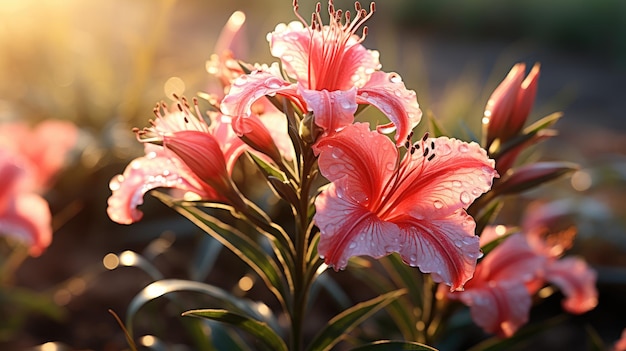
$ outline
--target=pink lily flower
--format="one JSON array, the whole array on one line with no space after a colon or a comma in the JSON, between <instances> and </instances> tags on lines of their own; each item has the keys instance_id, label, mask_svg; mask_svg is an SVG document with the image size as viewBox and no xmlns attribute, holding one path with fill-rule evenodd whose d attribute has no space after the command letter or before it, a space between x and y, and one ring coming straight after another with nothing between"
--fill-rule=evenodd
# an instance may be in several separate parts
<instances>
[{"instance_id":1,"label":"pink lily flower","mask_svg":"<svg viewBox=\"0 0 626 351\"><path fill-rule=\"evenodd\" d=\"M184 192L183 198L229 202L238 201L228 177L232 170L237 159L245 149L245 145L232 131L229 119L219 114L210 115L213 120L210 127L203 119L195 104L196 116L192 112L183 99L178 105L179 109L173 112L162 113L163 105L158 105L155 110L156 118L152 123L152 127L136 132L145 144L146 155L135 159L127 166L123 173L114 177L109 184L112 194L108 201L107 213L112 220L121 224L130 224L141 219L144 214L136 208L142 204L145 193L156 188L173 188ZM148 143L157 142L163 146Z\"/></svg>"},{"instance_id":2,"label":"pink lily flower","mask_svg":"<svg viewBox=\"0 0 626 351\"><path fill-rule=\"evenodd\" d=\"M409 148L403 159L389 138L369 129L367 123L357 123L346 127L340 132L319 141L314 148L319 154L319 170L332 184L317 197L315 221L321 232L318 251L328 265L338 269L345 268L350 257L364 254L378 259L393 252L399 253L407 264L419 267L422 272L431 273L435 281L447 283L454 290L461 289L464 283L471 278L480 253L478 237L474 235L475 221L464 211L478 196L489 190L495 176L494 163L477 144L446 138L424 138L413 145L407 142Z\"/></svg>"},{"instance_id":3,"label":"pink lily flower","mask_svg":"<svg viewBox=\"0 0 626 351\"><path fill-rule=\"evenodd\" d=\"M550 254L545 242L541 243L533 242L526 233L516 233L505 239L478 263L474 277L464 286L466 290L447 294L448 298L461 301L469 307L473 321L487 332L503 337L510 337L527 322L532 304L532 296L547 283L551 283L559 287L565 296L563 306L566 311L577 314L589 311L597 305L597 291L595 287L595 274L582 259L571 257L560 259L556 256ZM485 228L480 240L482 247L506 231L502 226Z\"/></svg>"},{"instance_id":4,"label":"pink lily flower","mask_svg":"<svg viewBox=\"0 0 626 351\"><path fill-rule=\"evenodd\" d=\"M47 202L40 195L26 189L20 184L25 174L24 169L20 167L20 163L18 159L5 150L0 149L0 178L2 182L0 186L0 234L13 237L25 243L29 248L29 255L38 257L50 244L52 240L51 215Z\"/></svg>"},{"instance_id":5,"label":"pink lily flower","mask_svg":"<svg viewBox=\"0 0 626 351\"><path fill-rule=\"evenodd\" d=\"M317 126L324 130L324 136L330 135L353 123L358 104L368 104L376 106L390 119L391 123L377 127L378 131L388 133L397 130L395 137L397 145L402 145L410 132L422 118L415 92L406 88L399 75L380 71L379 53L367 49L361 44L367 33L367 27L363 27L363 34L359 37L356 32L374 12L373 2L369 13L356 2L356 14L353 19L348 11L335 10L332 0L328 6L330 21L327 26L322 23L319 2L310 25L297 14L298 4L294 0L294 10L299 20L286 25L281 23L268 36L272 55L279 58L288 78L283 78L277 66L262 67L235 80L221 107L223 113L236 119L249 117L253 102L267 95L282 95L294 103L299 110L313 112Z\"/></svg>"}]
</instances>

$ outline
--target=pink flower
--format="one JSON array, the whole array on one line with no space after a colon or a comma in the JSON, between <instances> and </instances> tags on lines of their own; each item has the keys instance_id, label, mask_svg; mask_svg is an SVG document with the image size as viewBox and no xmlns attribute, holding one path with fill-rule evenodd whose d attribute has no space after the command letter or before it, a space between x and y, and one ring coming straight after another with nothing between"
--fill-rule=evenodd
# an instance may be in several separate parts
<instances>
[{"instance_id":1,"label":"pink flower","mask_svg":"<svg viewBox=\"0 0 626 351\"><path fill-rule=\"evenodd\" d=\"M357 36L357 31L372 14L374 10L373 3L369 13L357 3L354 18L348 12L336 11L331 0L328 7L330 21L328 25L322 25L319 3L309 26L297 13L298 6L296 0L294 8L300 20L286 25L280 23L268 37L272 55L280 59L288 79L284 79L276 66L260 67L255 71L234 81L229 94L223 99L222 112L236 119L249 117L252 103L266 95L281 95L287 97L302 111L312 111L315 117L315 123L325 131L325 136L335 133L353 122L358 104L371 104L380 109L393 122L377 128L382 132L391 132L397 129L395 138L398 145L403 143L410 132L420 120L421 114L414 91L407 90L398 74L381 72L378 52L365 49L361 44L367 32L366 26L361 37Z\"/></svg>"},{"instance_id":2,"label":"pink flower","mask_svg":"<svg viewBox=\"0 0 626 351\"><path fill-rule=\"evenodd\" d=\"M25 169L20 166L25 163L6 150L0 149L0 177L2 181L0 185L0 234L15 238L25 243L29 248L30 255L39 256L50 244L52 239L51 214L47 202L42 197L31 190L24 187L22 182L27 175Z\"/></svg>"},{"instance_id":3,"label":"pink flower","mask_svg":"<svg viewBox=\"0 0 626 351\"><path fill-rule=\"evenodd\" d=\"M489 189L496 174L493 161L486 156L486 152L475 143L468 144L454 139L425 137L410 148L401 160L398 150L386 136L369 130L369 124L359 123L347 127L333 136L320 140L315 148L319 155L319 167L322 174L333 183L317 197L315 221L321 232L318 250L327 264L337 269L344 269L350 256L365 255L378 258L397 251L410 266L418 266L422 272L431 273L435 280L449 285L454 289L460 289L473 274L476 261L480 254L478 239L474 234L475 223L465 210L476 198Z\"/></svg>"},{"instance_id":4,"label":"pink flower","mask_svg":"<svg viewBox=\"0 0 626 351\"><path fill-rule=\"evenodd\" d=\"M485 108L483 123L486 128L487 140L487 149L495 139L500 139L501 144L509 140L520 132L524 125L534 102L540 69L539 64L535 64L526 78L524 79L526 65L522 63L518 63L511 70L500 85L496 88L490 97Z\"/></svg>"},{"instance_id":5,"label":"pink flower","mask_svg":"<svg viewBox=\"0 0 626 351\"><path fill-rule=\"evenodd\" d=\"M548 253L556 251L547 249L546 242L534 242L528 234L516 233L506 239L490 252L478 263L474 276L465 286L465 291L449 293L448 298L460 300L469 307L474 322L488 332L504 337L509 337L528 321L532 296L548 282L558 286L566 297L563 302L564 309L571 313L584 313L594 308L597 303L597 291L595 287L596 274L581 259L570 257L558 259L563 250L556 256ZM482 246L494 240L506 231L503 226L485 228L480 240Z\"/></svg>"},{"instance_id":6,"label":"pink flower","mask_svg":"<svg viewBox=\"0 0 626 351\"><path fill-rule=\"evenodd\" d=\"M159 142L166 147L146 143L145 148L146 155L133 160L126 168L123 174L115 176L110 183L112 194L108 201L107 213L112 220L121 224L129 224L141 220L142 214L136 207L143 203L145 193L156 188L172 188L181 190L186 198L228 202L236 200L228 177L237 159L245 149L245 145L232 131L229 120L218 114L213 115L213 120L210 128L205 121L192 113L183 99L177 111L162 114L160 105L155 110L156 118L151 127L138 132L145 142ZM196 115L200 115L196 104Z\"/></svg>"},{"instance_id":7,"label":"pink flower","mask_svg":"<svg viewBox=\"0 0 626 351\"><path fill-rule=\"evenodd\" d=\"M0 148L11 151L14 155L18 155L26 171L21 182L28 183L26 186L33 190L40 191L47 190L53 178L65 164L67 154L75 146L78 136L78 130L75 125L68 121L52 120L46 120L39 123L33 128L22 122L4 124L0 126Z\"/></svg>"},{"instance_id":8,"label":"pink flower","mask_svg":"<svg viewBox=\"0 0 626 351\"><path fill-rule=\"evenodd\" d=\"M626 330L625 328L622 332L620 339L616 342L611 350L614 351L626 351Z\"/></svg>"},{"instance_id":9,"label":"pink flower","mask_svg":"<svg viewBox=\"0 0 626 351\"><path fill-rule=\"evenodd\" d=\"M74 147L78 136L78 130L74 124L64 121L46 120L32 128L25 123L19 122L0 125L0 178L3 182L0 186L0 234L10 236L22 241L29 246L29 253L33 256L39 256L50 244L52 239L51 214L47 201L38 194L48 189L53 179L63 166L68 152Z\"/></svg>"}]
</instances>

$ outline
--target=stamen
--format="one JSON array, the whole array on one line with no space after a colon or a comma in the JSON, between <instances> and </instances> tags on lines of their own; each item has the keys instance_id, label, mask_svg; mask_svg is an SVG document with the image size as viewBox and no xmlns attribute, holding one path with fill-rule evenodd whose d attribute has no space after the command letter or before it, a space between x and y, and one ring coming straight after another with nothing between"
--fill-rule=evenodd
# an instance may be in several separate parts
<instances>
[{"instance_id":1,"label":"stamen","mask_svg":"<svg viewBox=\"0 0 626 351\"><path fill-rule=\"evenodd\" d=\"M424 142L428 139L429 135L429 134L430 133L426 132L423 137L422 140Z\"/></svg>"},{"instance_id":2,"label":"stamen","mask_svg":"<svg viewBox=\"0 0 626 351\"><path fill-rule=\"evenodd\" d=\"M435 145L434 141L431 141L431 149L435 150L433 149L435 149Z\"/></svg>"},{"instance_id":3,"label":"stamen","mask_svg":"<svg viewBox=\"0 0 626 351\"><path fill-rule=\"evenodd\" d=\"M409 149L410 145L410 143L408 140L406 141L404 147L405 145L405 148Z\"/></svg>"},{"instance_id":4,"label":"stamen","mask_svg":"<svg viewBox=\"0 0 626 351\"><path fill-rule=\"evenodd\" d=\"M431 161L435 156L434 152L433 154L432 154L426 159L429 161Z\"/></svg>"},{"instance_id":5,"label":"stamen","mask_svg":"<svg viewBox=\"0 0 626 351\"><path fill-rule=\"evenodd\" d=\"M430 149L426 147L424 150L423 155L423 157L426 157L428 154L430 150L428 150Z\"/></svg>"}]
</instances>

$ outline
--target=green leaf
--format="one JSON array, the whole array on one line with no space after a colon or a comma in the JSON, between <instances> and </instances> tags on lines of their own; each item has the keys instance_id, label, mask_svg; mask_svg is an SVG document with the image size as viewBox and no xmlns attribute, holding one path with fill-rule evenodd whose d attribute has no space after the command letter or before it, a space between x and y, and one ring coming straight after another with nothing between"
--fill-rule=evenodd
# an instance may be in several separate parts
<instances>
[{"instance_id":1,"label":"green leaf","mask_svg":"<svg viewBox=\"0 0 626 351\"><path fill-rule=\"evenodd\" d=\"M243 315L220 309L204 309L200 310L192 310L183 313L183 316L191 316L213 320L232 325L237 327L249 333L263 342L267 350L274 351L287 351L287 347L284 342L267 324Z\"/></svg>"},{"instance_id":2,"label":"green leaf","mask_svg":"<svg viewBox=\"0 0 626 351\"><path fill-rule=\"evenodd\" d=\"M171 201L169 197L161 193L153 194L162 201L190 220L229 249L239 257L262 278L267 287L271 290L281 303L285 306L289 299L286 299L288 292L284 282L284 271L278 268L276 262L255 242L235 228L224 223L197 208L193 207L181 206Z\"/></svg>"},{"instance_id":3,"label":"green leaf","mask_svg":"<svg viewBox=\"0 0 626 351\"><path fill-rule=\"evenodd\" d=\"M489 225L498 214L503 206L502 202L498 200L498 201L489 202L484 210L477 216L475 216L475 221L476 223L475 234L476 232L479 236L485 228ZM475 210L474 206L470 206L470 210ZM476 204L481 204L477 202ZM479 212L481 209L478 209ZM486 199L486 195L484 195Z\"/></svg>"},{"instance_id":4,"label":"green leaf","mask_svg":"<svg viewBox=\"0 0 626 351\"><path fill-rule=\"evenodd\" d=\"M253 162L257 165L259 169L264 175L267 179L270 176L274 177L283 181L287 180L285 174L271 164L266 162L261 158L250 152L246 153Z\"/></svg>"},{"instance_id":5,"label":"green leaf","mask_svg":"<svg viewBox=\"0 0 626 351\"><path fill-rule=\"evenodd\" d=\"M311 351L320 351L329 350L340 341L358 325L376 312L396 299L400 296L406 293L405 288L388 293L358 304L346 310L333 318L327 325L313 340L307 349Z\"/></svg>"},{"instance_id":6,"label":"green leaf","mask_svg":"<svg viewBox=\"0 0 626 351\"><path fill-rule=\"evenodd\" d=\"M132 300L128 306L126 320L126 327L132 336L132 323L134 318L137 313L145 304L165 295L175 292L180 292L184 291L201 293L214 299L222 306L241 315L246 315L258 320L264 320L269 324L276 325L272 315L266 312L262 313L259 304L249 300L239 298L228 292L218 287L208 284L189 280L169 279L165 279L150 284L140 291Z\"/></svg>"},{"instance_id":7,"label":"green leaf","mask_svg":"<svg viewBox=\"0 0 626 351\"><path fill-rule=\"evenodd\" d=\"M517 233L519 232L519 228L515 227L507 229L507 230L503 235L499 235L498 238L497 238L493 240L481 247L481 251L483 252L483 257L493 250L494 249L499 245L507 238L513 234Z\"/></svg>"},{"instance_id":8,"label":"green leaf","mask_svg":"<svg viewBox=\"0 0 626 351\"><path fill-rule=\"evenodd\" d=\"M556 112L542 118L531 125L527 127L523 130L523 134L533 134L541 130L548 128L552 126L563 116L563 112Z\"/></svg>"},{"instance_id":9,"label":"green leaf","mask_svg":"<svg viewBox=\"0 0 626 351\"><path fill-rule=\"evenodd\" d=\"M386 340L384 341L379 341L369 344L361 346L351 349L353 351L401 351L405 350L420 351L438 351L434 348L420 343L413 342L399 341L394 341Z\"/></svg>"}]
</instances>

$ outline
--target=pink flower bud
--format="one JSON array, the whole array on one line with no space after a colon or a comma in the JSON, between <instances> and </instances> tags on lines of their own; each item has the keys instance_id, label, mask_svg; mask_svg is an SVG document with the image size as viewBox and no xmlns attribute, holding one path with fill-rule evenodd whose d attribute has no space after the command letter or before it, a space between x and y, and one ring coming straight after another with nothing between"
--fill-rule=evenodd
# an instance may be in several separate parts
<instances>
[{"instance_id":1,"label":"pink flower bud","mask_svg":"<svg viewBox=\"0 0 626 351\"><path fill-rule=\"evenodd\" d=\"M524 80L526 65L522 63L517 63L511 70L502 82L494 91L490 97L485 108L483 120L484 130L486 130L487 140L486 148L488 148L494 140L499 139L501 143L507 141L520 132L526 121L535 99L540 68L540 64L535 64L528 75Z\"/></svg>"}]
</instances>

